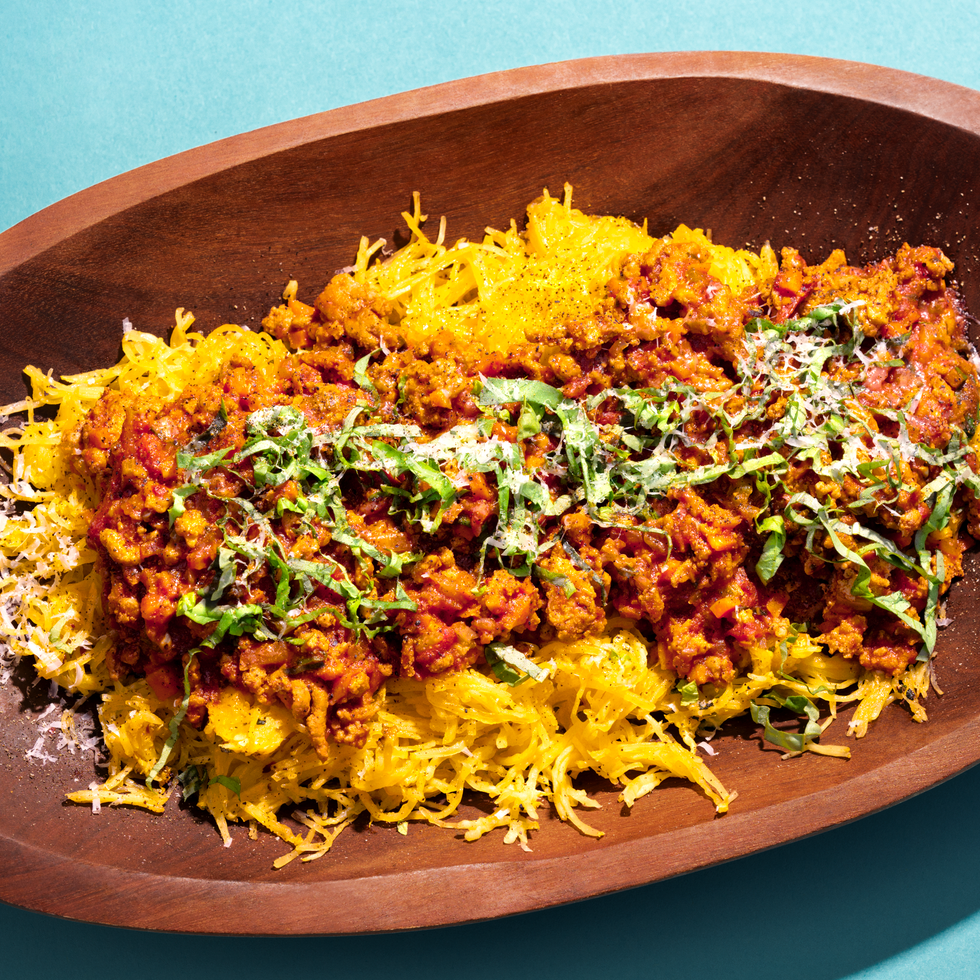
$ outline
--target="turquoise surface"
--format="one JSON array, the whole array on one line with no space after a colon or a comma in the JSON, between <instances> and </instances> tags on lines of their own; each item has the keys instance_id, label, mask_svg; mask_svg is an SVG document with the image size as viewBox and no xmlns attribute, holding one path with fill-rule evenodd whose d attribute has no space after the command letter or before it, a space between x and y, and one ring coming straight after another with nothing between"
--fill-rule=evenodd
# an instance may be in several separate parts
<instances>
[{"instance_id":1,"label":"turquoise surface","mask_svg":"<svg viewBox=\"0 0 980 980\"><path fill-rule=\"evenodd\" d=\"M472 0L459 4L414 2L151 2L36 0L31 4L0 0L0 230L59 199L123 171L203 143L287 119L451 79L525 65L604 54L705 49L776 51L850 59L905 69L980 89L980 62L976 57L980 7L968 2L866 3L807 2L580 0L576 4L509 0ZM716 976L731 980L783 976L801 980L980 977L980 836L980 767L920 797L846 827L751 858L621 894L494 922L418 933L349 938L243 939L170 936L82 925L0 905L0 974L5 977L123 978L145 973L186 978L297 975L419 978L432 976L570 978Z\"/></svg>"}]
</instances>

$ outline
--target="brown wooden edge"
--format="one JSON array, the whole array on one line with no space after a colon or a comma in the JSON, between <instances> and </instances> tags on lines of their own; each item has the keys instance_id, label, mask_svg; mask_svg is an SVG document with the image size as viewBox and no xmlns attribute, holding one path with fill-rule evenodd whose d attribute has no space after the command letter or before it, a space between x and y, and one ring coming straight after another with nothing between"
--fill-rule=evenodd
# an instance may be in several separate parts
<instances>
[{"instance_id":1,"label":"brown wooden edge","mask_svg":"<svg viewBox=\"0 0 980 980\"><path fill-rule=\"evenodd\" d=\"M205 176L307 142L384 125L533 94L594 85L658 78L691 77L730 77L765 81L876 102L918 113L969 131L980 133L980 93L946 82L894 69L819 57L745 52L684 52L598 57L509 70L440 84L276 124L189 150L146 165L107 180L53 204L0 234L0 275L59 242L109 216Z\"/></svg>"},{"instance_id":2,"label":"brown wooden edge","mask_svg":"<svg viewBox=\"0 0 980 980\"><path fill-rule=\"evenodd\" d=\"M843 786L834 787L765 808L765 820L758 811L728 814L709 823L615 846L596 845L593 852L541 860L459 865L383 875L325 882L268 883L167 876L118 869L57 855L9 838L0 838L0 875L4 902L70 919L159 931L233 935L331 935L411 930L479 921L577 901L651 883L742 857L844 825L868 814L867 799L875 799L874 812L918 794L974 765L980 726L979 717L956 731ZM446 896L466 896L466 916ZM255 922L268 924L256 931Z\"/></svg>"}]
</instances>

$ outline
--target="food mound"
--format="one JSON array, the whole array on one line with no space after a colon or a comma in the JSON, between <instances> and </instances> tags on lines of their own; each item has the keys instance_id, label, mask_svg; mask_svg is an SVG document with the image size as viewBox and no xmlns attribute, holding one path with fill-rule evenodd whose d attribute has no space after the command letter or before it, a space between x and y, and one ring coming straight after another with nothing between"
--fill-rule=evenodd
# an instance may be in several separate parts
<instances>
[{"instance_id":1,"label":"food mound","mask_svg":"<svg viewBox=\"0 0 980 980\"><path fill-rule=\"evenodd\" d=\"M944 597L977 530L977 359L966 339L964 314L944 280L953 266L937 248L910 247L865 268L848 266L842 251L811 267L793 250L733 251L684 226L659 240L624 219L589 217L571 208L570 188L562 202L545 195L528 208L528 224L450 247L426 238L416 197L409 245L388 257L363 240L354 267L336 275L309 306L293 281L258 333L229 325L203 338L180 310L171 345L131 330L116 368L55 382L34 369L28 423L4 435L15 461L2 537L7 644L70 692L97 695L111 776L71 799L162 808L172 787L213 814L227 844L229 820L269 828L309 860L361 813L406 829L410 819L461 828L471 840L498 826L525 847L545 801L585 833L598 834L575 811L596 804L572 779L588 769L621 786L628 806L670 775L689 779L723 812L733 797L701 759L724 721L749 712L765 737L790 752L849 753L820 739L841 704L857 702L849 733L860 736L888 702L899 700L921 721ZM490 801L476 818L457 813L467 789ZM55 423L32 418L40 404L60 405Z\"/></svg>"}]
</instances>

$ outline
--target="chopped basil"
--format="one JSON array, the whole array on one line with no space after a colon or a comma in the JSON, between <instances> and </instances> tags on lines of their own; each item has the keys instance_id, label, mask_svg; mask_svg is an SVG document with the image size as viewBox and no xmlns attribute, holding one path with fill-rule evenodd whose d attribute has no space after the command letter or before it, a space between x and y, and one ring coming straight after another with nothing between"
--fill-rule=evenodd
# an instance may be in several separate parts
<instances>
[{"instance_id":1,"label":"chopped basil","mask_svg":"<svg viewBox=\"0 0 980 980\"><path fill-rule=\"evenodd\" d=\"M196 648L186 653L183 674L183 686L184 694L179 706L169 723L169 735L159 757L146 778L147 785L151 786L165 766L179 738L179 728L188 710L191 696L189 673L190 667L198 651Z\"/></svg>"},{"instance_id":2,"label":"chopped basil","mask_svg":"<svg viewBox=\"0 0 980 980\"><path fill-rule=\"evenodd\" d=\"M513 687L531 679L535 681L544 681L549 675L548 669L540 667L515 647L498 642L484 647L485 658L497 679Z\"/></svg>"},{"instance_id":3,"label":"chopped basil","mask_svg":"<svg viewBox=\"0 0 980 980\"><path fill-rule=\"evenodd\" d=\"M353 379L355 384L374 398L378 397L377 389L371 381L366 372L371 359L378 351L377 349L361 357L354 365Z\"/></svg>"},{"instance_id":4,"label":"chopped basil","mask_svg":"<svg viewBox=\"0 0 980 980\"><path fill-rule=\"evenodd\" d=\"M182 794L184 802L191 803L207 785L207 773L205 767L198 765L192 765L179 773L177 778L182 787Z\"/></svg>"},{"instance_id":5,"label":"chopped basil","mask_svg":"<svg viewBox=\"0 0 980 980\"><path fill-rule=\"evenodd\" d=\"M931 655L936 639L943 556L926 543L930 533L945 528L958 487L980 488L980 482L965 460L972 449L964 432L940 450L911 442L907 417L915 405L878 412L895 423L897 435L883 435L851 408L863 382L838 380L831 367L861 361L864 366L898 367L903 341L877 342L871 353L861 350L864 334L844 303L832 302L780 325L759 317L747 325L743 349L732 376L708 391L669 377L659 388L613 388L577 402L549 384L534 379L482 377L473 385L482 415L431 437L418 424L381 422L367 403L353 408L340 428L313 430L297 409L279 406L254 412L247 419L247 439L240 452L180 453L179 465L189 474L250 461L256 487L277 487L296 480L299 493L280 497L275 510L330 522L333 541L348 548L369 580L395 579L395 599L387 602L355 586L346 570L332 559L298 562L283 553L266 516L247 500L235 499L243 518L227 522L209 593L182 598L178 611L197 622L216 624L208 645L225 635L284 636L314 615L305 607L317 583L334 592L341 602L332 607L339 621L372 636L385 625L387 611L413 608L398 580L406 567L422 556L384 552L351 530L340 487L347 473L370 473L390 500L389 513L429 534L440 531L451 508L466 496L466 474L485 473L496 489L497 512L475 545L481 569L492 559L518 576L535 571L568 594L571 582L541 571L540 560L558 544L604 593L604 581L547 522L580 507L601 527L638 527L645 533L661 533L652 502L684 487L704 486L719 480L750 481L761 503L754 524L763 544L754 568L761 582L769 583L781 568L789 542L800 542L819 559L853 565L852 593L894 616L921 638L922 657ZM930 503L930 515L909 549L857 519L864 510L895 506L899 493L917 491ZM221 600L243 564L265 563L276 585L275 600L259 608L225 605ZM929 598L919 613L898 590L881 595L871 588L871 555L927 581ZM859 486L859 498L846 503L785 490L787 473L803 464L819 478L841 484L850 476ZM931 481L924 490L903 483L904 464L930 467ZM174 492L171 523L184 512L189 497L200 490L196 478ZM372 353L355 364L354 382L372 398L378 394L367 375ZM516 422L512 439L493 435L504 415ZM616 424L596 422L601 405L617 410ZM687 431L692 423L710 434L692 442Z\"/></svg>"},{"instance_id":6,"label":"chopped basil","mask_svg":"<svg viewBox=\"0 0 980 980\"><path fill-rule=\"evenodd\" d=\"M225 787L234 794L240 796L241 791L240 780L236 777L232 777L218 773L211 778L211 782L219 784Z\"/></svg>"},{"instance_id":7,"label":"chopped basil","mask_svg":"<svg viewBox=\"0 0 980 980\"><path fill-rule=\"evenodd\" d=\"M700 697L698 688L696 683L690 680L684 681L679 680L675 686L676 690L681 694L681 703L687 705L699 702Z\"/></svg>"},{"instance_id":8,"label":"chopped basil","mask_svg":"<svg viewBox=\"0 0 980 980\"><path fill-rule=\"evenodd\" d=\"M173 492L173 503L171 507L168 511L170 525L173 526L175 520L185 512L187 498L201 489L193 483L176 488Z\"/></svg>"},{"instance_id":9,"label":"chopped basil","mask_svg":"<svg viewBox=\"0 0 980 980\"><path fill-rule=\"evenodd\" d=\"M203 793L210 783L215 783L223 786L236 795L241 796L241 784L238 778L220 774L209 777L206 767L199 765L192 765L179 773L177 777L181 784L183 800L187 803L191 803Z\"/></svg>"},{"instance_id":10,"label":"chopped basil","mask_svg":"<svg viewBox=\"0 0 980 980\"><path fill-rule=\"evenodd\" d=\"M819 712L816 706L804 695L793 695L783 698L770 691L765 694L765 699L775 701L778 706L784 707L798 714L805 715L807 720L802 732L794 733L784 732L773 727L770 721L770 706L753 702L749 708L754 723L763 725L765 740L791 752L803 752L808 743L819 739L822 730L818 722Z\"/></svg>"}]
</instances>

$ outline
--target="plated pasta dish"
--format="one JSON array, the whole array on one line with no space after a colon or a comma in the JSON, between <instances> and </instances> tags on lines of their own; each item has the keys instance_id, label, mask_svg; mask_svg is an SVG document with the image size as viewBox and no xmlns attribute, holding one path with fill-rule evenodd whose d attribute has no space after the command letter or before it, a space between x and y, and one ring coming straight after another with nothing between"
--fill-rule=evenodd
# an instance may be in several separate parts
<instances>
[{"instance_id":1,"label":"plated pasta dish","mask_svg":"<svg viewBox=\"0 0 980 980\"><path fill-rule=\"evenodd\" d=\"M6 410L0 593L6 664L22 660L57 687L61 741L97 747L98 779L67 798L95 810L124 804L159 811L180 801L209 813L226 845L237 822L288 845L277 865L322 857L345 826L366 819L404 833L421 820L474 840L492 831L526 849L548 812L593 837L583 773L601 776L630 807L668 778L691 783L691 806L726 811L737 795L711 772L712 739L734 718L751 719L759 737L788 754L813 753L844 759L889 703L924 723L947 594L980 527L976 443L978 362L950 276L953 266L937 247L911 246L859 268L839 250L812 266L794 248L733 249L683 225L659 239L625 218L582 214L568 188L530 203L525 223L448 245L444 220L430 234L418 195L403 216L411 238L398 251L362 238L353 265L316 284L290 282L257 331L229 323L204 336L181 309L168 342L125 325L118 364L60 380L30 366L31 396Z\"/></svg>"}]
</instances>

